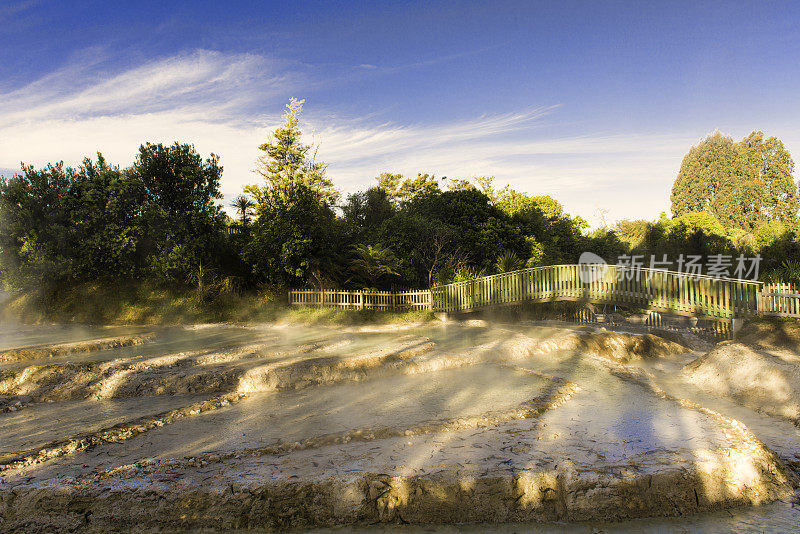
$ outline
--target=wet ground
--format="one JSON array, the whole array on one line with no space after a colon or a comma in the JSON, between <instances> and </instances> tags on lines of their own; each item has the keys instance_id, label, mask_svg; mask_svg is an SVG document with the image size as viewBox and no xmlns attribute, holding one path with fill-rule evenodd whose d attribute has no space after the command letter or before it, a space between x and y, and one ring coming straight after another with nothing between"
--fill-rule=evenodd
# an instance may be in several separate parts
<instances>
[{"instance_id":1,"label":"wet ground","mask_svg":"<svg viewBox=\"0 0 800 534\"><path fill-rule=\"evenodd\" d=\"M329 525L387 523L381 529L447 533L447 526L391 527L391 523L482 523L473 529L504 532L594 531L785 531L800 520L793 503L791 472L799 458L800 430L788 421L763 414L699 389L685 380L680 370L700 354L659 341L657 358L640 353L624 364L602 352L609 344L632 346L624 335L596 344L592 328L562 324L496 325L468 322L398 328L245 327L217 326L159 329L134 328L0 327L0 350L140 336L140 344L43 356L38 351L0 363L0 508L3 528L19 531L120 528L133 523L145 528L311 528ZM640 516L677 516L664 518L628 520Z\"/></svg>"}]
</instances>

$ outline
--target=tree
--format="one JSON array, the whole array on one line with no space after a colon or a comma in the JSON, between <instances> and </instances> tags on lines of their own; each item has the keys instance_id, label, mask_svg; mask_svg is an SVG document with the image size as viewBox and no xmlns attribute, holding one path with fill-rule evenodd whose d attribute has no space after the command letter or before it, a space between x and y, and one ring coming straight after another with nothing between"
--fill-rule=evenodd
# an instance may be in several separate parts
<instances>
[{"instance_id":1,"label":"tree","mask_svg":"<svg viewBox=\"0 0 800 534\"><path fill-rule=\"evenodd\" d=\"M469 180L465 179L448 179L447 184L448 190L453 191L460 191L474 189L478 189Z\"/></svg>"},{"instance_id":2,"label":"tree","mask_svg":"<svg viewBox=\"0 0 800 534\"><path fill-rule=\"evenodd\" d=\"M5 281L16 287L44 287L112 277L127 278L135 275L138 266L137 255L141 234L140 214L142 201L141 188L115 166L109 165L99 153L96 162L86 158L77 169L64 166L60 163L36 170L33 166L23 165L21 174L0 182L0 249Z\"/></svg>"},{"instance_id":3,"label":"tree","mask_svg":"<svg viewBox=\"0 0 800 534\"><path fill-rule=\"evenodd\" d=\"M618 257L629 251L628 247L621 241L615 231L605 228L599 228L592 232L587 236L586 244L582 251L589 251L614 264Z\"/></svg>"},{"instance_id":4,"label":"tree","mask_svg":"<svg viewBox=\"0 0 800 534\"><path fill-rule=\"evenodd\" d=\"M666 235L667 245L663 253L669 253L676 256L682 253L706 255L718 253L733 252L726 249L729 245L725 230L722 224L709 213L688 213L670 221Z\"/></svg>"},{"instance_id":5,"label":"tree","mask_svg":"<svg viewBox=\"0 0 800 534\"><path fill-rule=\"evenodd\" d=\"M302 143L298 117L305 101L292 98L283 116L284 124L273 132L268 141L258 147L265 153L260 156L256 172L266 179L266 189L271 189L278 192L287 190L284 186L293 185L302 185L317 192L326 203L333 204L340 194L335 189L331 180L326 177L326 164L315 160L316 149L311 153L313 146ZM257 186L247 186L246 191L252 194L258 202L265 191Z\"/></svg>"},{"instance_id":6,"label":"tree","mask_svg":"<svg viewBox=\"0 0 800 534\"><path fill-rule=\"evenodd\" d=\"M474 179L480 189L490 200L494 204L496 204L498 200L498 191L494 187L493 183L495 178L494 176L475 176Z\"/></svg>"},{"instance_id":7,"label":"tree","mask_svg":"<svg viewBox=\"0 0 800 534\"><path fill-rule=\"evenodd\" d=\"M379 187L385 190L390 198L394 201L399 202L409 201L417 195L435 193L440 191L439 185L434 175L419 173L415 179L403 179L403 175L384 172L379 175L376 179Z\"/></svg>"},{"instance_id":8,"label":"tree","mask_svg":"<svg viewBox=\"0 0 800 534\"><path fill-rule=\"evenodd\" d=\"M487 196L475 189L459 191L447 191L417 195L403 205L401 216L387 222L384 243L393 247L400 255L413 254L416 275L426 274L427 281L432 281L436 270L453 270L456 264L468 264L480 270L491 271L497 257L507 249L512 250L521 257L528 258L531 252L527 241L508 215L495 206L491 205Z\"/></svg>"},{"instance_id":9,"label":"tree","mask_svg":"<svg viewBox=\"0 0 800 534\"><path fill-rule=\"evenodd\" d=\"M648 230L651 223L645 220L622 220L616 223L615 231L620 240L631 250L635 250L643 244L647 235Z\"/></svg>"},{"instance_id":10,"label":"tree","mask_svg":"<svg viewBox=\"0 0 800 534\"><path fill-rule=\"evenodd\" d=\"M337 247L344 232L331 207L340 194L334 188L331 180L326 177L326 164L315 161L315 153L311 153L312 145L302 144L298 118L304 101L292 98L287 106L283 125L275 130L268 141L259 147L264 153L260 158L256 171L265 178L265 186L250 185L244 190L254 198L257 217L251 232L251 240L245 247L244 256L250 265L256 279L279 285L296 285L312 280L321 285L338 277L338 262L332 261L337 255Z\"/></svg>"},{"instance_id":11,"label":"tree","mask_svg":"<svg viewBox=\"0 0 800 534\"><path fill-rule=\"evenodd\" d=\"M680 256L718 254L736 254L737 248L730 237L730 232L725 229L720 222L709 213L693 212L671 219L663 212L656 222L640 221L621 221L616 227L621 239L620 244L626 245L626 252L642 255L646 259L653 255L660 259L665 253L671 261L676 261ZM613 248L613 241L608 241L608 245ZM745 240L741 245L747 245Z\"/></svg>"},{"instance_id":12,"label":"tree","mask_svg":"<svg viewBox=\"0 0 800 534\"><path fill-rule=\"evenodd\" d=\"M388 275L397 275L398 261L394 254L391 250L380 245L365 245L356 245L353 249L353 258L351 262L351 270L355 272L358 276L368 283L370 288L376 288L380 279Z\"/></svg>"},{"instance_id":13,"label":"tree","mask_svg":"<svg viewBox=\"0 0 800 534\"><path fill-rule=\"evenodd\" d=\"M381 242L392 248L400 258L398 272L407 283L417 287L431 287L438 273L454 268L456 263L461 263L466 252L458 246L454 227L408 209L405 209L392 218L385 221L379 232Z\"/></svg>"},{"instance_id":14,"label":"tree","mask_svg":"<svg viewBox=\"0 0 800 534\"><path fill-rule=\"evenodd\" d=\"M750 179L755 181L760 202L758 213L766 220L789 222L795 221L800 205L800 199L798 195L798 188L793 178L794 165L793 160L781 141L774 137L769 137L765 141L763 131L754 131L740 143L745 159L751 171Z\"/></svg>"},{"instance_id":15,"label":"tree","mask_svg":"<svg viewBox=\"0 0 800 534\"><path fill-rule=\"evenodd\" d=\"M249 220L248 218L255 204L247 195L241 194L234 198L234 199L230 206L235 208L239 214L240 218L240 223L242 227L247 227Z\"/></svg>"},{"instance_id":16,"label":"tree","mask_svg":"<svg viewBox=\"0 0 800 534\"><path fill-rule=\"evenodd\" d=\"M141 146L133 166L125 172L143 189L142 216L144 229L143 248L150 273L165 281L182 282L189 280L199 264L211 266L219 256L224 218L220 205L215 201L223 196L219 190L222 168L218 163L218 157L213 154L205 160L197 153L193 145L176 143L169 146L147 143Z\"/></svg>"},{"instance_id":17,"label":"tree","mask_svg":"<svg viewBox=\"0 0 800 534\"><path fill-rule=\"evenodd\" d=\"M379 188L383 189L392 200L396 200L399 185L403 178L402 174L394 174L390 172L383 172L376 178Z\"/></svg>"},{"instance_id":18,"label":"tree","mask_svg":"<svg viewBox=\"0 0 800 534\"><path fill-rule=\"evenodd\" d=\"M22 165L22 172L8 180L0 179L0 251L2 258L5 284L15 288L45 286L72 278L73 243L70 238L70 216L66 200L70 185L75 175L74 169L64 167L62 162L38 170L30 165Z\"/></svg>"},{"instance_id":19,"label":"tree","mask_svg":"<svg viewBox=\"0 0 800 534\"><path fill-rule=\"evenodd\" d=\"M762 132L753 132L740 143L736 143L730 138L716 131L690 150L683 159L679 173L673 186L671 199L673 216L677 217L692 212L708 212L726 227L737 227L750 230L767 220L794 221L797 215L798 205L797 185L792 178L793 161L781 142L774 137L764 140Z\"/></svg>"},{"instance_id":20,"label":"tree","mask_svg":"<svg viewBox=\"0 0 800 534\"><path fill-rule=\"evenodd\" d=\"M244 259L250 264L256 280L282 286L303 285L310 277L323 281L330 274L328 258L334 257L341 244L341 232L333 211L321 196L321 192L300 184L288 184L266 190L262 203L257 208L257 218L252 226L250 242L245 246Z\"/></svg>"},{"instance_id":21,"label":"tree","mask_svg":"<svg viewBox=\"0 0 800 534\"><path fill-rule=\"evenodd\" d=\"M581 232L589 225L579 217L573 217L565 213L561 204L548 196L532 196L515 191L507 186L495 194L494 204L510 217L514 223L531 243L531 264L571 263L577 260L577 255L587 247Z\"/></svg>"},{"instance_id":22,"label":"tree","mask_svg":"<svg viewBox=\"0 0 800 534\"><path fill-rule=\"evenodd\" d=\"M716 217L722 216L728 219L732 216L729 211L730 195L734 185L743 179L744 162L731 137L724 136L719 132L715 132L695 146L684 156L678 176L673 186L671 199L673 216L678 216L691 212L710 212Z\"/></svg>"},{"instance_id":23,"label":"tree","mask_svg":"<svg viewBox=\"0 0 800 534\"><path fill-rule=\"evenodd\" d=\"M780 266L766 273L764 277L768 283L779 283L783 284L787 283L792 284L800 284L800 261L793 259L785 259L780 265Z\"/></svg>"},{"instance_id":24,"label":"tree","mask_svg":"<svg viewBox=\"0 0 800 534\"><path fill-rule=\"evenodd\" d=\"M95 163L87 157L78 169L70 188L67 204L71 219L71 236L75 252L74 277L81 279L106 278L110 276L130 278L138 275L142 262L139 255L141 239L144 231L140 215L143 203L143 188L139 183L117 167L109 165L99 152Z\"/></svg>"},{"instance_id":25,"label":"tree","mask_svg":"<svg viewBox=\"0 0 800 534\"><path fill-rule=\"evenodd\" d=\"M392 217L397 212L386 190L380 187L372 187L363 192L354 193L348 196L347 201L342 207L343 216L350 236L354 240L370 240L372 235L379 229L384 221Z\"/></svg>"}]
</instances>

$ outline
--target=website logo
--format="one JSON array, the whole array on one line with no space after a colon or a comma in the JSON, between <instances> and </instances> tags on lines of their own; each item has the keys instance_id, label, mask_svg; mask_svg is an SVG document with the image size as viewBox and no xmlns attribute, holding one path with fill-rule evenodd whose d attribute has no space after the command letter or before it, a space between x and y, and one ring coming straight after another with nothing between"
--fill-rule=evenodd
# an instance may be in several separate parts
<instances>
[{"instance_id":1,"label":"website logo","mask_svg":"<svg viewBox=\"0 0 800 534\"><path fill-rule=\"evenodd\" d=\"M591 252L586 251L582 253L579 259L579 276L582 283L586 284L590 284L605 277L609 268L607 262L599 256Z\"/></svg>"}]
</instances>

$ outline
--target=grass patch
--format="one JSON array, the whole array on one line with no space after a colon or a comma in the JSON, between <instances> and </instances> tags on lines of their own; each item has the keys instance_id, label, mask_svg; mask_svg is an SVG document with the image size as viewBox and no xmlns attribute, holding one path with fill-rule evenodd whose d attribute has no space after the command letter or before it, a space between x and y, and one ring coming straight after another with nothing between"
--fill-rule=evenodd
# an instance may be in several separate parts
<instances>
[{"instance_id":1,"label":"grass patch","mask_svg":"<svg viewBox=\"0 0 800 534\"><path fill-rule=\"evenodd\" d=\"M400 311L356 310L347 310L332 308L310 307L294 307L283 310L280 316L279 321L294 324L342 325L356 325L373 323L392 324L407 324L427 322L435 319L434 313L424 310Z\"/></svg>"},{"instance_id":2,"label":"grass patch","mask_svg":"<svg viewBox=\"0 0 800 534\"><path fill-rule=\"evenodd\" d=\"M204 290L155 287L144 284L107 284L95 283L66 288L15 293L0 303L0 319L13 319L28 323L128 324L170 325L200 323L244 323L277 322L293 324L350 325L373 323L392 323L403 324L425 322L434 318L429 311L407 311L345 310L331 308L289 307L285 304L285 291L267 290L248 292L234 292L221 287L211 287Z\"/></svg>"},{"instance_id":3,"label":"grass patch","mask_svg":"<svg viewBox=\"0 0 800 534\"><path fill-rule=\"evenodd\" d=\"M248 293L237 293L214 290L176 289L150 286L146 284L126 284L108 285L96 283L66 288L15 293L0 304L0 317L19 320L26 323L137 324L172 324L218 322L259 322L275 320L281 313L283 304L276 293L267 291Z\"/></svg>"},{"instance_id":4,"label":"grass patch","mask_svg":"<svg viewBox=\"0 0 800 534\"><path fill-rule=\"evenodd\" d=\"M780 326L787 325L796 325L800 326L800 318L774 316L756 316L748 319L747 324Z\"/></svg>"}]
</instances>

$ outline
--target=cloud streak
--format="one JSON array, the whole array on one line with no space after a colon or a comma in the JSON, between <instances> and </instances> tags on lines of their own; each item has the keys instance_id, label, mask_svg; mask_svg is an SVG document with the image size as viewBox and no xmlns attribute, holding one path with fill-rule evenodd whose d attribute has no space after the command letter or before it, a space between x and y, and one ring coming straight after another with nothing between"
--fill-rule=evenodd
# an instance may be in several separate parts
<instances>
[{"instance_id":1,"label":"cloud streak","mask_svg":"<svg viewBox=\"0 0 800 534\"><path fill-rule=\"evenodd\" d=\"M6 126L13 123L46 120L64 120L89 119L98 117L178 111L184 114L196 115L212 112L221 117L230 117L230 113L252 103L255 94L274 96L275 92L287 85L288 75L276 73L265 59L259 56L246 54L228 56L212 51L199 51L147 63L113 75L103 75L101 62L70 65L17 90L0 95L0 126Z\"/></svg>"},{"instance_id":2,"label":"cloud streak","mask_svg":"<svg viewBox=\"0 0 800 534\"><path fill-rule=\"evenodd\" d=\"M223 191L229 198L239 193L243 185L259 180L251 171L258 154L257 147L278 124L285 99L292 94L299 96L310 77L300 70L262 56L201 50L132 66L122 71L108 72L102 57L73 63L25 86L0 95L0 168L17 168L20 161L37 165L60 160L72 165L99 150L110 160L123 165L131 163L140 142L193 142L200 152L220 154L224 168ZM589 219L598 207L609 209L613 218L654 216L667 206L669 190L682 154L696 139L686 135L581 135L552 138L547 128L558 115L558 105L546 105L504 114L478 116L457 121L419 124L376 123L372 118L338 116L334 110L307 109L302 127L320 142L319 158L330 163L329 174L347 193L370 186L375 176L385 170L413 175L422 171L452 178L494 174L499 182L536 194L552 194L570 209ZM645 187L648 194L636 202L630 198Z\"/></svg>"}]
</instances>

